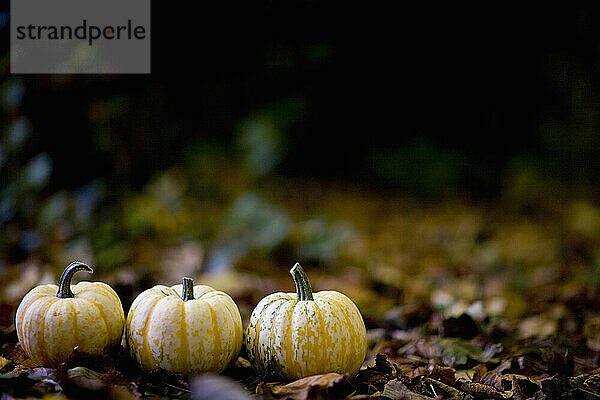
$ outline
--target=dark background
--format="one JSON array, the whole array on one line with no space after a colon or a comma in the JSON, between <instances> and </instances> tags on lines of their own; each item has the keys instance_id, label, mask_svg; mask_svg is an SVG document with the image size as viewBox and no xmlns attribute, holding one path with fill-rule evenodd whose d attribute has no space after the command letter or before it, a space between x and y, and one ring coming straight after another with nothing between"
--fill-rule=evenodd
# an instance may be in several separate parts
<instances>
[{"instance_id":1,"label":"dark background","mask_svg":"<svg viewBox=\"0 0 600 400\"><path fill-rule=\"evenodd\" d=\"M207 140L231 149L238 122L254 111L290 99L302 104L302 114L280 132L286 147L276 174L363 182L376 188L399 189L425 196L437 196L449 187L492 198L500 192L510 168L525 168L570 182L593 182L598 176L599 61L598 16L586 10L542 9L408 8L389 10L372 6L368 9L322 7L312 2L295 2L282 5L266 2L249 7L189 8L154 2L152 13L152 75L72 76L57 81L50 76L21 76L25 89L21 110L35 130L25 153L48 152L54 163L50 186L73 188L101 175L138 188L157 171L182 162L186 147ZM109 121L91 121L90 110L95 102L110 101L124 99L127 107ZM106 128L100 141L93 130L99 125ZM5 25L2 30L6 41L8 30Z\"/></svg>"}]
</instances>

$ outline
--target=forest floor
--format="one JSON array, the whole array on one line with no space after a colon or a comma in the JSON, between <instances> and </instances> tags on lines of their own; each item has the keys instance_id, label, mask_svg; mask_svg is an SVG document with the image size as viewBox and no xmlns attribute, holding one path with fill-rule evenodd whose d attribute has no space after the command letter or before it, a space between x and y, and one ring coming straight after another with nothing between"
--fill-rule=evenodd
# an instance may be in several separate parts
<instances>
[{"instance_id":1,"label":"forest floor","mask_svg":"<svg viewBox=\"0 0 600 400\"><path fill-rule=\"evenodd\" d=\"M69 230L68 215L56 224L45 242L25 258L0 268L0 391L5 399L27 397L62 398L148 398L374 399L600 399L600 208L586 197L549 195L539 197L526 204L515 204L507 198L492 204L455 197L426 203L390 195L375 195L364 189L296 182L278 191L267 188L268 197L244 196L225 212L212 203L191 200L182 194L180 212L162 215L161 202L160 187L170 183L158 182L128 200L114 223L94 230L88 245ZM188 379L160 370L142 373L123 348L97 358L80 354L55 369L33 364L18 344L14 326L15 310L24 294L39 283L54 282L63 267L77 256L98 267L91 279L109 282L120 296L126 313L136 295L155 284L177 284L184 275L229 293L238 305L245 325L254 306L267 294L294 289L288 270L297 261L301 262L315 290L338 290L352 299L361 310L367 327L368 355L360 372L353 379L334 373L310 377L293 382L269 382L254 372L243 350L237 362L220 376L208 375ZM212 227L193 236L181 235L181 230L200 221ZM117 260L108 268L99 267L107 260ZM197 239L203 235L212 237L210 242Z\"/></svg>"}]
</instances>

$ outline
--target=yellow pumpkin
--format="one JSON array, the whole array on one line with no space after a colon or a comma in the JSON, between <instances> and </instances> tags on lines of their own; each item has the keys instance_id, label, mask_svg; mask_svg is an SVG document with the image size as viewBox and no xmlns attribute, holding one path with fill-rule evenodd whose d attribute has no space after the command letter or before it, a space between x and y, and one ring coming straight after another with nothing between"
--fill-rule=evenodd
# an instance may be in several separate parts
<instances>
[{"instance_id":1,"label":"yellow pumpkin","mask_svg":"<svg viewBox=\"0 0 600 400\"><path fill-rule=\"evenodd\" d=\"M205 372L220 372L236 360L242 345L243 333L241 317L238 308L229 295L205 285L194 286L191 278L183 278L183 283L170 287L158 285L143 292L134 300L127 317L127 340L129 349L132 356L144 370L151 370L159 367L174 372L186 375L199 374Z\"/></svg>"},{"instance_id":2,"label":"yellow pumpkin","mask_svg":"<svg viewBox=\"0 0 600 400\"><path fill-rule=\"evenodd\" d=\"M245 335L245 345L249 359L259 374L289 380L293 380L315 374L335 372L353 376L358 372L365 358L367 350L366 331L363 319L357 307L347 296L335 291L322 291L313 294L308 278L300 265L297 262L290 272L296 284L296 293L275 293L267 296L260 301L252 313Z\"/></svg>"},{"instance_id":3,"label":"yellow pumpkin","mask_svg":"<svg viewBox=\"0 0 600 400\"><path fill-rule=\"evenodd\" d=\"M120 343L124 325L124 313L119 297L109 285L101 282L81 282L71 287L71 279L76 272L83 270L93 274L93 268L79 262L75 262L67 266L60 278L58 286L50 284L36 287L26 294L18 307L15 319L15 324L18 338L25 351L33 361L40 365L55 366L65 361L76 351L91 354L102 354Z\"/></svg>"}]
</instances>

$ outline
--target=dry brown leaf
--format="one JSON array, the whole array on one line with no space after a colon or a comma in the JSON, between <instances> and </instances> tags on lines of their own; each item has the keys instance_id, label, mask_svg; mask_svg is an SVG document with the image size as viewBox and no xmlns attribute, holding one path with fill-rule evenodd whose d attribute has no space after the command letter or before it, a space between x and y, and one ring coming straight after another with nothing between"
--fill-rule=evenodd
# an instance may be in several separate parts
<instances>
[{"instance_id":1,"label":"dry brown leaf","mask_svg":"<svg viewBox=\"0 0 600 400\"><path fill-rule=\"evenodd\" d=\"M0 357L0 370L2 370L7 364L11 362L12 361L1 356Z\"/></svg>"},{"instance_id":2,"label":"dry brown leaf","mask_svg":"<svg viewBox=\"0 0 600 400\"><path fill-rule=\"evenodd\" d=\"M39 365L31 360L22 347L20 343L15 344L10 346L6 350L4 356L8 359L15 363L13 364L24 366L22 367L31 368L38 367Z\"/></svg>"},{"instance_id":3,"label":"dry brown leaf","mask_svg":"<svg viewBox=\"0 0 600 400\"><path fill-rule=\"evenodd\" d=\"M504 380L505 379L511 380L515 379L523 381L527 381L535 385L540 386L540 382L536 378L523 375L519 374L507 374L503 375Z\"/></svg>"},{"instance_id":4,"label":"dry brown leaf","mask_svg":"<svg viewBox=\"0 0 600 400\"><path fill-rule=\"evenodd\" d=\"M429 376L431 378L439 381L447 385L452 386L454 385L456 380L455 375L456 371L452 368L435 365Z\"/></svg>"},{"instance_id":5,"label":"dry brown leaf","mask_svg":"<svg viewBox=\"0 0 600 400\"><path fill-rule=\"evenodd\" d=\"M76 368L68 369L66 375L68 380L73 383L77 386L83 389L93 391L104 389L107 385L99 378L103 375L100 373L85 367L74 367Z\"/></svg>"},{"instance_id":6,"label":"dry brown leaf","mask_svg":"<svg viewBox=\"0 0 600 400\"><path fill-rule=\"evenodd\" d=\"M51 393L56 393L62 389L56 379L56 370L54 369L41 367L30 369L18 365L11 371L1 375L0 384L0 393L5 393L13 395L17 397L35 396L37 397Z\"/></svg>"},{"instance_id":7,"label":"dry brown leaf","mask_svg":"<svg viewBox=\"0 0 600 400\"><path fill-rule=\"evenodd\" d=\"M496 390L501 391L503 390L503 386L502 382L503 376L499 374L492 372L485 372L481 377L480 383L482 383L486 385L494 387Z\"/></svg>"},{"instance_id":8,"label":"dry brown leaf","mask_svg":"<svg viewBox=\"0 0 600 400\"><path fill-rule=\"evenodd\" d=\"M303 400L323 398L341 398L345 397L353 391L352 387L343 375L336 373L326 373L328 374L315 375L303 378L287 384L275 383L260 383L256 389L256 393L260 396L267 399L280 399Z\"/></svg>"},{"instance_id":9,"label":"dry brown leaf","mask_svg":"<svg viewBox=\"0 0 600 400\"><path fill-rule=\"evenodd\" d=\"M513 395L513 391L499 391L492 386L487 385L482 383L472 382L462 382L459 387L461 390L470 394L481 396L488 396L494 398L505 399L509 398Z\"/></svg>"},{"instance_id":10,"label":"dry brown leaf","mask_svg":"<svg viewBox=\"0 0 600 400\"><path fill-rule=\"evenodd\" d=\"M472 380L476 383L481 383L490 386L494 387L496 390L501 391L503 390L502 380L503 376L500 374L492 371L488 371L485 364L479 364L472 369L476 372Z\"/></svg>"},{"instance_id":11,"label":"dry brown leaf","mask_svg":"<svg viewBox=\"0 0 600 400\"><path fill-rule=\"evenodd\" d=\"M526 398L520 386L516 377L512 377L512 390L514 394L513 400L525 400Z\"/></svg>"},{"instance_id":12,"label":"dry brown leaf","mask_svg":"<svg viewBox=\"0 0 600 400\"><path fill-rule=\"evenodd\" d=\"M359 371L353 382L362 393L372 394L372 393L383 390L384 385L390 380L394 378L394 369L392 365L384 354L378 353L375 358L375 365Z\"/></svg>"},{"instance_id":13,"label":"dry brown leaf","mask_svg":"<svg viewBox=\"0 0 600 400\"><path fill-rule=\"evenodd\" d=\"M425 382L432 386L438 395L444 393L448 398L457 399L464 397L464 393L453 387L446 384L435 379L429 378L425 378Z\"/></svg>"},{"instance_id":14,"label":"dry brown leaf","mask_svg":"<svg viewBox=\"0 0 600 400\"><path fill-rule=\"evenodd\" d=\"M434 398L422 395L412 391L407 388L407 386L397 379L395 379L388 382L385 386L382 395L392 400L430 400Z\"/></svg>"}]
</instances>

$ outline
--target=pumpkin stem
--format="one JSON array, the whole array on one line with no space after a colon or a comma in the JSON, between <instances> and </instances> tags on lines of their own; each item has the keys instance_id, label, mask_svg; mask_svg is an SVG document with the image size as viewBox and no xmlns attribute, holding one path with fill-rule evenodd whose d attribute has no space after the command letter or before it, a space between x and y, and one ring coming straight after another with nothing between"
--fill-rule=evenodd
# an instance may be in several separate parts
<instances>
[{"instance_id":1,"label":"pumpkin stem","mask_svg":"<svg viewBox=\"0 0 600 400\"><path fill-rule=\"evenodd\" d=\"M193 300L194 298L194 293L193 291L194 287L192 278L184 277L183 280L182 294L181 297L183 301Z\"/></svg>"},{"instance_id":2,"label":"pumpkin stem","mask_svg":"<svg viewBox=\"0 0 600 400\"><path fill-rule=\"evenodd\" d=\"M313 301L314 299L312 289L309 281L307 276L305 272L299 263L297 263L291 268L290 272L294 280L296 286L297 298L298 301Z\"/></svg>"},{"instance_id":3,"label":"pumpkin stem","mask_svg":"<svg viewBox=\"0 0 600 400\"><path fill-rule=\"evenodd\" d=\"M59 280L57 295L58 298L73 298L74 295L70 288L71 284L72 277L76 272L84 270L88 272L93 274L94 270L87 265L77 261L68 265L63 272Z\"/></svg>"}]
</instances>

